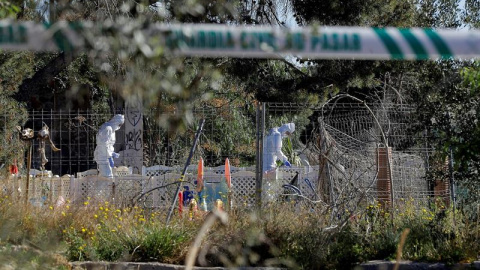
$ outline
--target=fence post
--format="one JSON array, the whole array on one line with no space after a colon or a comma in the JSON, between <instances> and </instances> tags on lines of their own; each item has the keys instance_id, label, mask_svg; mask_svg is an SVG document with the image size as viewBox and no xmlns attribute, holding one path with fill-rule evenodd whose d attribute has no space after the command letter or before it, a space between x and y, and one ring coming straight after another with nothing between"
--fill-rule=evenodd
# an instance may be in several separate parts
<instances>
[{"instance_id":1,"label":"fence post","mask_svg":"<svg viewBox=\"0 0 480 270\"><path fill-rule=\"evenodd\" d=\"M256 119L256 209L260 211L262 203L261 200L262 196L263 172L263 144L265 121L265 112L266 108L265 103L261 102L257 102Z\"/></svg>"},{"instance_id":2,"label":"fence post","mask_svg":"<svg viewBox=\"0 0 480 270\"><path fill-rule=\"evenodd\" d=\"M450 145L449 152L449 168L450 184L451 202L452 200L453 207L455 210L456 204L455 186L454 171L454 159L452 147Z\"/></svg>"},{"instance_id":3,"label":"fence post","mask_svg":"<svg viewBox=\"0 0 480 270\"><path fill-rule=\"evenodd\" d=\"M29 141L28 144L28 148L27 167L26 183L25 194L25 204L29 203L28 202L29 191L30 173L32 157L32 141Z\"/></svg>"},{"instance_id":4,"label":"fence post","mask_svg":"<svg viewBox=\"0 0 480 270\"><path fill-rule=\"evenodd\" d=\"M393 188L392 183L392 172L391 168L392 164L392 147L377 147L376 151L377 169L378 176L377 177L377 194L379 203L385 208L393 206L392 204L393 200L393 196L392 192Z\"/></svg>"},{"instance_id":5,"label":"fence post","mask_svg":"<svg viewBox=\"0 0 480 270\"><path fill-rule=\"evenodd\" d=\"M192 147L191 146L190 152L182 172L181 178L177 186L176 192L175 192L173 201L168 214L166 223L168 224L170 220L174 210L176 202L178 198L178 195L181 189L182 182L184 181L185 175L196 147L197 143L202 132L205 121L205 119L202 119L197 130Z\"/></svg>"},{"instance_id":6,"label":"fence post","mask_svg":"<svg viewBox=\"0 0 480 270\"><path fill-rule=\"evenodd\" d=\"M334 212L336 209L334 191L334 182L331 173L329 161L327 156L331 149L331 145L328 145L327 134L324 123L322 118L322 121L319 121L319 133L320 137L319 144L321 152L319 156L319 173L317 181L317 188L316 192L318 192L323 201L327 202L333 206Z\"/></svg>"}]
</instances>

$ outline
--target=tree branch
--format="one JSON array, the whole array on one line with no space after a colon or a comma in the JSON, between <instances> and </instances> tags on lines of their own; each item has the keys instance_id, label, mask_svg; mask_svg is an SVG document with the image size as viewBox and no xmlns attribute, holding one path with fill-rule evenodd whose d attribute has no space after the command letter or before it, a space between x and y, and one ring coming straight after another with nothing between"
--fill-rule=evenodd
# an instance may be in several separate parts
<instances>
[{"instance_id":1,"label":"tree branch","mask_svg":"<svg viewBox=\"0 0 480 270\"><path fill-rule=\"evenodd\" d=\"M40 89L46 86L61 72L73 61L74 57L71 55L66 56L65 53L62 52L41 69L36 72L31 78L25 79L19 87L18 92L13 96L17 100L26 102L31 95L38 93L38 89Z\"/></svg>"}]
</instances>

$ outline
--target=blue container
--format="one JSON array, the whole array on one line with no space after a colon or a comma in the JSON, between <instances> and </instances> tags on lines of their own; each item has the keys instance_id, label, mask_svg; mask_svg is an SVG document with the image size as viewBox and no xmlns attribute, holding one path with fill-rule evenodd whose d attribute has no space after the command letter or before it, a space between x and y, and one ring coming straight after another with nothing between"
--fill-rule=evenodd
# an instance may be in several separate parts
<instances>
[{"instance_id":1,"label":"blue container","mask_svg":"<svg viewBox=\"0 0 480 270\"><path fill-rule=\"evenodd\" d=\"M214 208L215 202L219 199L222 201L224 206L226 206L228 202L228 189L225 181L217 182L209 182L205 181L204 184L204 188L200 194L199 193L200 199L200 209L210 211ZM204 204L206 204L206 209L204 205Z\"/></svg>"}]
</instances>

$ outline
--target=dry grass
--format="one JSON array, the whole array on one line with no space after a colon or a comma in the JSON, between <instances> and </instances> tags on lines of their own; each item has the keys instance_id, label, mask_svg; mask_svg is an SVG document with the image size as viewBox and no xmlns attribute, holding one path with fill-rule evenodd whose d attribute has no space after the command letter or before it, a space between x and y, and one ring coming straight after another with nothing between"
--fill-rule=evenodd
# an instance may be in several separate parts
<instances>
[{"instance_id":1,"label":"dry grass","mask_svg":"<svg viewBox=\"0 0 480 270\"><path fill-rule=\"evenodd\" d=\"M354 208L358 210L339 209L335 212L324 206L289 203L284 203L264 208L260 214L250 209L239 209L229 212L228 224L215 223L201 236L196 265L215 266L284 266L290 268L323 269L346 268L366 260L381 259L395 259L402 233L407 229L411 232L404 239L402 258L408 260L454 262L475 260L480 252L478 220L468 220L460 212L440 206L424 207L410 200L396 204L396 209L385 210L377 204L367 204ZM61 206L47 205L36 207L5 195L0 200L0 266L28 269L64 269L67 261L81 260L134 261L159 261L183 265L188 252L206 216L198 215L192 220L176 215L169 225L165 225L166 216L162 213L146 211L140 207L118 208L108 202L97 202L87 201L78 207L67 203Z\"/></svg>"}]
</instances>

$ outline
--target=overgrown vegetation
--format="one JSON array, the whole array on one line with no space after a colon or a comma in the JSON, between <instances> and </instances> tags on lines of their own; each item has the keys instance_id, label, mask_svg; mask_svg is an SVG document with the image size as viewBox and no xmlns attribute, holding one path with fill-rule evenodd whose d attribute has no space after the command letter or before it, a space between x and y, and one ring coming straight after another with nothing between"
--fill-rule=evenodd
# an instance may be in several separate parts
<instances>
[{"instance_id":1,"label":"overgrown vegetation","mask_svg":"<svg viewBox=\"0 0 480 270\"><path fill-rule=\"evenodd\" d=\"M404 200L396 204L396 209L383 209L380 204L365 204L363 209L353 213L344 210L342 215L332 216L329 209L309 204L284 203L264 209L260 215L251 210L237 209L229 213L228 225L217 224L209 230L203 242L196 264L214 266L281 266L306 269L344 269L368 260L395 259L400 236L405 229L410 229L403 251L403 259L418 261L456 263L474 261L480 254L480 224L478 219L468 219L461 211L446 207L441 200L425 206L413 200ZM190 221L188 213L176 217L166 226L163 213L146 211L137 207L119 209L108 202L85 202L80 206L74 206L67 203L61 206L47 205L41 208L31 206L7 196L2 196L0 204L0 238L2 265L17 265L27 268L46 267L61 269L69 261L87 260L160 262L182 264L205 216L198 214ZM16 255L21 255L20 259L14 259Z\"/></svg>"},{"instance_id":2,"label":"overgrown vegetation","mask_svg":"<svg viewBox=\"0 0 480 270\"><path fill-rule=\"evenodd\" d=\"M406 228L410 229L403 253L405 259L448 262L471 261L479 255L479 173L480 169L479 136L480 68L477 62L428 61L412 62L314 60L291 57L279 60L178 58L160 48L146 48L142 42L132 42L136 34L153 22L217 23L287 25L348 25L410 27L478 27L480 20L479 0L355 0L346 5L340 0L193 1L167 0L156 6L157 1L49 1L41 6L34 0L0 0L0 19L10 18L20 21L53 22L58 19L70 21L87 20L106 25L127 25L122 32L112 27L101 37L105 46L76 57L54 54L23 52L0 52L0 113L1 137L0 162L5 173L9 164L23 163L25 146L17 139L14 127L26 122L26 109L86 108L112 112L123 105L123 100L137 94L141 96L145 108L165 108L180 112L172 117L153 115L148 120L182 133L192 121L191 108L202 102L218 109L241 103L251 112L256 101L320 102L339 93L347 93L369 99L385 73L399 79L397 88L408 85L397 102L409 102L417 106L421 129L427 129L441 161L449 154L455 157L454 175L459 185L461 209L455 211L440 204L420 205L410 199L387 211L374 204L365 204L362 211L350 213L345 209L336 209L333 214L326 208L307 206L303 209L282 205L266 210L261 215L239 210L231 213L229 225L216 227L207 234L199 261L209 265L280 265L303 268L343 268L369 259L393 259L400 235ZM0 262L15 268L63 268L67 260L112 260L182 262L202 220L175 219L169 226L164 225L165 218L159 213L146 213L139 208L117 209L106 203L96 204L87 201L82 207L48 205L39 209L3 194L0 201ZM204 137L202 149L220 165L225 154L234 155L233 165L252 164L254 155L253 119L240 114L230 114L231 125L212 122L218 132ZM176 134L166 134L161 138L149 138L161 148L151 150L151 165L164 163L159 156L164 139ZM297 127L305 127L310 112L296 118ZM285 117L267 122L269 128L285 122ZM290 141L295 145L302 130L298 130Z\"/></svg>"}]
</instances>

